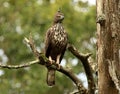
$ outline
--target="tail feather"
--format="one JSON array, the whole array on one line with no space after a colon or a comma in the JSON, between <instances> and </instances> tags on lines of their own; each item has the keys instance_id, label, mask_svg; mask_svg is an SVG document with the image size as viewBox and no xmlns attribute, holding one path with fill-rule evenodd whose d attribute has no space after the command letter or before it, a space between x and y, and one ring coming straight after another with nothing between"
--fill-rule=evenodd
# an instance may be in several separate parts
<instances>
[{"instance_id":1,"label":"tail feather","mask_svg":"<svg viewBox=\"0 0 120 94\"><path fill-rule=\"evenodd\" d=\"M48 85L51 86L55 85L55 70L53 69L48 69L47 76L47 80L46 80Z\"/></svg>"}]
</instances>

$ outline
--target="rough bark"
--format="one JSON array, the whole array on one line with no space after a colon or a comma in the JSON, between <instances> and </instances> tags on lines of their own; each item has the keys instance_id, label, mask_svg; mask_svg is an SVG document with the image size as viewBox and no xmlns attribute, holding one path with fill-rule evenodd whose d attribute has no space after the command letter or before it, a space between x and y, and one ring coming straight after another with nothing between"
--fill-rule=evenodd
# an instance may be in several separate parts
<instances>
[{"instance_id":1,"label":"rough bark","mask_svg":"<svg viewBox=\"0 0 120 94\"><path fill-rule=\"evenodd\" d=\"M119 69L120 69L119 55L120 43L120 0L97 0L97 33L98 40L97 43L97 52L98 70L98 84L99 94L118 94L118 89L116 88L116 84L111 74L109 70L113 70L109 68L115 67L114 68L114 71L117 76L118 81L119 81L120 73ZM112 62L112 64L108 63L111 62ZM108 67L111 66L113 67Z\"/></svg>"}]
</instances>

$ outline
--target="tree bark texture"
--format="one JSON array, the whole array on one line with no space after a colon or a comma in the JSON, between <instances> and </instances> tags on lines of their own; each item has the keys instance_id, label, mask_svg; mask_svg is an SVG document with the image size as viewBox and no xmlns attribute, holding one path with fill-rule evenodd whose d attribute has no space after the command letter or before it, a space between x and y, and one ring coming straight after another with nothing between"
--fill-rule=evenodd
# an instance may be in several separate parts
<instances>
[{"instance_id":1,"label":"tree bark texture","mask_svg":"<svg viewBox=\"0 0 120 94\"><path fill-rule=\"evenodd\" d=\"M99 94L118 94L118 91L116 87L115 83L112 78L109 71L109 62L112 62L114 66L116 74L116 75L120 77L120 64L119 59L120 51L120 0L97 0L97 40L97 53L98 71L98 88Z\"/></svg>"}]
</instances>

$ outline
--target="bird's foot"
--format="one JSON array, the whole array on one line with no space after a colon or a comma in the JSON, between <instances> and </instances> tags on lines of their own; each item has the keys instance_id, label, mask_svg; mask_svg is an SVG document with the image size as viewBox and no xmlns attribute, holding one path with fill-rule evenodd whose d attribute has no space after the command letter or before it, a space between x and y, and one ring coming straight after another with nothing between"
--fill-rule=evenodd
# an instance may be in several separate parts
<instances>
[{"instance_id":1,"label":"bird's foot","mask_svg":"<svg viewBox=\"0 0 120 94\"><path fill-rule=\"evenodd\" d=\"M58 71L59 69L60 71L60 64L56 63Z\"/></svg>"},{"instance_id":2,"label":"bird's foot","mask_svg":"<svg viewBox=\"0 0 120 94\"><path fill-rule=\"evenodd\" d=\"M51 57L49 57L49 64L52 65L53 63L53 61Z\"/></svg>"},{"instance_id":3,"label":"bird's foot","mask_svg":"<svg viewBox=\"0 0 120 94\"><path fill-rule=\"evenodd\" d=\"M53 61L51 60L49 60L49 64L52 65L53 63Z\"/></svg>"}]
</instances>

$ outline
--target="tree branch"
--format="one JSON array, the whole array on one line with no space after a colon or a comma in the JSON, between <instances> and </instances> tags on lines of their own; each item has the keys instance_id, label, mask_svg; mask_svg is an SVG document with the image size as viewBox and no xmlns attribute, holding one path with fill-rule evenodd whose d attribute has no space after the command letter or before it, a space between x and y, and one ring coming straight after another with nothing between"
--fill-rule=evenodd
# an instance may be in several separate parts
<instances>
[{"instance_id":1,"label":"tree branch","mask_svg":"<svg viewBox=\"0 0 120 94\"><path fill-rule=\"evenodd\" d=\"M34 61L29 62L24 64L16 65L6 65L0 64L1 69L2 68L15 69L27 67L34 64L39 64L44 65L44 66L53 68L69 77L76 85L78 89L80 94L94 94L95 86L95 84L93 78L91 69L89 65L88 60L89 56L91 56L91 54L84 55L79 53L74 46L69 44L68 46L68 50L81 61L83 65L87 76L88 82L88 88L89 86L88 90L84 87L82 83L72 71L66 68L64 68L61 66L60 65L60 69L57 69L58 64L57 66L54 60L52 65L51 63L50 65L49 60L43 53L38 52L36 48L32 39L32 38L31 34L28 40L27 38L24 39L25 41L30 47L33 53L38 59Z\"/></svg>"},{"instance_id":2,"label":"tree branch","mask_svg":"<svg viewBox=\"0 0 120 94\"><path fill-rule=\"evenodd\" d=\"M78 89L80 94L88 94L88 92L86 88L84 87L82 83L72 71L66 68L65 68L60 65L60 69L56 68L59 66L54 62L56 61L51 61L54 63L52 65L48 63L50 62L48 58L47 57L46 58L44 54L40 54L39 59L41 61L40 64L42 64L43 66L43 63L46 67L50 67L53 68L58 71L64 74L70 78L76 85Z\"/></svg>"},{"instance_id":3,"label":"tree branch","mask_svg":"<svg viewBox=\"0 0 120 94\"><path fill-rule=\"evenodd\" d=\"M91 66L89 65L88 58L93 54L89 53L85 55L84 55L79 52L78 51L73 45L68 44L68 47L67 47L69 51L81 61L84 67L86 75L87 75L88 85L88 94L94 94L95 92L95 84L94 79L92 73Z\"/></svg>"},{"instance_id":4,"label":"tree branch","mask_svg":"<svg viewBox=\"0 0 120 94\"><path fill-rule=\"evenodd\" d=\"M45 55L41 53L39 56L39 61L38 59L34 61L29 62L24 64L18 65L6 65L0 64L1 69L2 68L15 69L17 69L27 67L34 64L39 64L47 66L45 67L50 67L64 74L70 78L76 85L77 86L80 93L81 94L88 94L87 91L87 90L82 84L82 83L76 76L72 71L66 68L63 68L60 64L60 69L57 69L57 66L59 65L55 64L54 60L52 65L48 63L49 61L50 60L46 57L45 56Z\"/></svg>"},{"instance_id":5,"label":"tree branch","mask_svg":"<svg viewBox=\"0 0 120 94\"><path fill-rule=\"evenodd\" d=\"M24 40L30 47L33 53L36 57L39 57L39 53L40 55L39 50L38 52L36 48L33 40L31 35L30 33L29 39L25 38L24 39Z\"/></svg>"},{"instance_id":6,"label":"tree branch","mask_svg":"<svg viewBox=\"0 0 120 94\"><path fill-rule=\"evenodd\" d=\"M61 66L60 70L57 71L61 72L70 78L76 85L78 89L80 94L88 94L88 92L86 88L84 87L82 83L76 76L73 72L69 70L64 68Z\"/></svg>"},{"instance_id":7,"label":"tree branch","mask_svg":"<svg viewBox=\"0 0 120 94\"><path fill-rule=\"evenodd\" d=\"M42 54L36 54L39 53L36 49L36 48L32 40L32 39L31 35L29 39L25 38L27 44L29 44L31 48L33 53L38 57L41 62L39 62L43 65L46 65L47 68L48 66L53 68L62 73L69 77L76 85L78 88L80 94L88 94L88 92L86 88L84 87L82 83L76 76L73 72L67 69L62 67L61 65L59 70L58 68L57 70L57 66L54 60L52 65L47 62L50 62L48 58L46 57L45 56L45 55L41 53ZM53 66L54 65L56 66Z\"/></svg>"},{"instance_id":8,"label":"tree branch","mask_svg":"<svg viewBox=\"0 0 120 94\"><path fill-rule=\"evenodd\" d=\"M39 62L38 58L37 60L36 60L26 63L18 65L5 65L0 63L0 68L5 68L12 69L16 69L28 67L34 64L38 64Z\"/></svg>"}]
</instances>

